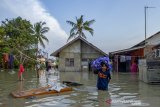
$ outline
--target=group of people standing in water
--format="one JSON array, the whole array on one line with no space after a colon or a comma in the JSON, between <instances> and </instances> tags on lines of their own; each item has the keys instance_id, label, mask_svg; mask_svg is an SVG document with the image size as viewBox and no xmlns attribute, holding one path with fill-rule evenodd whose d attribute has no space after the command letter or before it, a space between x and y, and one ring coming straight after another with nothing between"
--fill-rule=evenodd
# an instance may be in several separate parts
<instances>
[{"instance_id":1,"label":"group of people standing in water","mask_svg":"<svg viewBox=\"0 0 160 107\"><path fill-rule=\"evenodd\" d=\"M37 74L38 78L42 73L44 73L45 70L48 74L50 71L51 71L53 66L51 61L49 60L45 61L39 61L37 64L37 70L38 76Z\"/></svg>"}]
</instances>

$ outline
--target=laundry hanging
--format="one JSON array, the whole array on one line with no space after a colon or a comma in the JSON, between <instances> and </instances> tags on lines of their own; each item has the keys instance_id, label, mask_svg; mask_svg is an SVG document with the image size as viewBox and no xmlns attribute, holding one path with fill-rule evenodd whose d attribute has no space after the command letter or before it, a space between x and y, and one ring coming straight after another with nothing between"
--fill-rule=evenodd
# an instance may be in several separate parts
<instances>
[{"instance_id":1,"label":"laundry hanging","mask_svg":"<svg viewBox=\"0 0 160 107\"><path fill-rule=\"evenodd\" d=\"M126 61L125 56L120 56L120 62L125 62Z\"/></svg>"},{"instance_id":2,"label":"laundry hanging","mask_svg":"<svg viewBox=\"0 0 160 107\"><path fill-rule=\"evenodd\" d=\"M3 53L3 60L4 62L8 62L9 61L8 54L9 53L5 53L4 55Z\"/></svg>"},{"instance_id":3,"label":"laundry hanging","mask_svg":"<svg viewBox=\"0 0 160 107\"><path fill-rule=\"evenodd\" d=\"M9 57L9 68L12 69L13 69L14 59L14 58L13 54L10 54Z\"/></svg>"},{"instance_id":4,"label":"laundry hanging","mask_svg":"<svg viewBox=\"0 0 160 107\"><path fill-rule=\"evenodd\" d=\"M131 56L126 56L126 60L129 61L131 60Z\"/></svg>"}]
</instances>

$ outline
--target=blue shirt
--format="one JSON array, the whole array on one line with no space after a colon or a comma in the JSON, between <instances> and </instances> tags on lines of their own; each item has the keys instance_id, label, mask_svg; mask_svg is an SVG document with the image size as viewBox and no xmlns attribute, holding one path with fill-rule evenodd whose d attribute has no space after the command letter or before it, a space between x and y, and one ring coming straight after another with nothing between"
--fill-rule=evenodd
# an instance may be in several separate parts
<instances>
[{"instance_id":1,"label":"blue shirt","mask_svg":"<svg viewBox=\"0 0 160 107\"><path fill-rule=\"evenodd\" d=\"M105 90L108 89L108 85L109 81L111 78L110 71L109 70L104 72L101 70L98 72L97 86L97 88L101 90Z\"/></svg>"}]
</instances>

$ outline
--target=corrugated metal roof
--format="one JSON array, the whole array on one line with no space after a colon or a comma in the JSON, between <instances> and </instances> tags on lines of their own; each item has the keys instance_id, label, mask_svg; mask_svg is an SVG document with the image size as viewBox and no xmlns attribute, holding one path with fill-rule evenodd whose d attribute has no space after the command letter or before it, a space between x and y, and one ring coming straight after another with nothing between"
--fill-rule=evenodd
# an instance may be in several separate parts
<instances>
[{"instance_id":1,"label":"corrugated metal roof","mask_svg":"<svg viewBox=\"0 0 160 107\"><path fill-rule=\"evenodd\" d=\"M137 44L132 47L130 48L132 48L145 45L145 40L141 41L141 42ZM152 38L158 34L160 34L160 31L156 33L146 39L147 40L151 39Z\"/></svg>"},{"instance_id":2,"label":"corrugated metal roof","mask_svg":"<svg viewBox=\"0 0 160 107\"><path fill-rule=\"evenodd\" d=\"M143 48L146 46L140 46L138 47L137 47L126 49L115 51L114 52L110 52L110 54L115 54L125 52L131 51Z\"/></svg>"},{"instance_id":3,"label":"corrugated metal roof","mask_svg":"<svg viewBox=\"0 0 160 107\"><path fill-rule=\"evenodd\" d=\"M119 53L131 51L143 48L145 47L145 40L142 41L130 48L116 51L112 52L110 52L110 54L114 54ZM146 39L147 40L151 39L152 38L158 34L160 34L160 31L151 36Z\"/></svg>"}]
</instances>

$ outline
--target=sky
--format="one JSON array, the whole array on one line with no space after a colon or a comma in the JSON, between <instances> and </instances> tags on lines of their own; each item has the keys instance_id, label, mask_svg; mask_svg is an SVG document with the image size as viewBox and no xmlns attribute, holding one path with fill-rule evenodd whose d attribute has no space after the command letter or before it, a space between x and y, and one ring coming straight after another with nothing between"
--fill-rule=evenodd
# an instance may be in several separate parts
<instances>
[{"instance_id":1,"label":"sky","mask_svg":"<svg viewBox=\"0 0 160 107\"><path fill-rule=\"evenodd\" d=\"M92 37L89 33L85 32L88 41L96 46L106 53L111 52L118 50L129 48L140 42L145 39L144 32L144 23L145 25L144 16L144 6L153 7L156 8L147 8L147 37L148 37L160 31L160 0L1 0L0 7L0 22L6 19L11 19L15 18L19 16L28 20L33 24L40 21L45 21L50 29L50 31L44 35L49 39L49 43L46 43L46 48L42 49L50 54L66 44L69 34L71 26L66 23L67 20L74 21L76 17L81 17L79 16L84 15L84 20L90 20L94 19L96 22L91 26L94 30L94 34Z\"/></svg>"}]
</instances>

